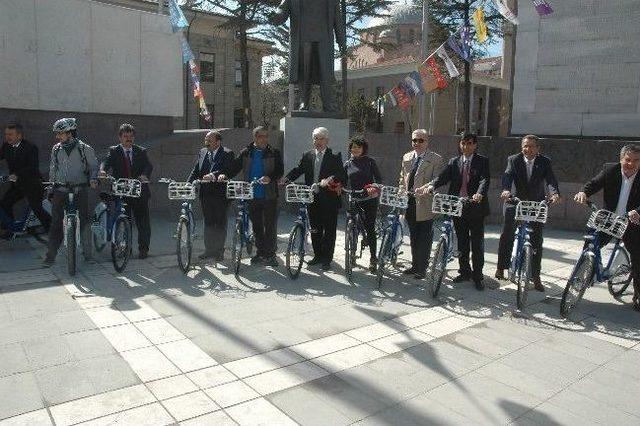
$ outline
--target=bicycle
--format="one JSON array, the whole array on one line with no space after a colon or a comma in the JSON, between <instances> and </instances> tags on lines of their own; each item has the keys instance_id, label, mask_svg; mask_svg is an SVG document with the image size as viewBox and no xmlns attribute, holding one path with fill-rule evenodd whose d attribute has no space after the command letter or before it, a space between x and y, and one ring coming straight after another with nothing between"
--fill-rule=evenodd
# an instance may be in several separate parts
<instances>
[{"instance_id":1,"label":"bicycle","mask_svg":"<svg viewBox=\"0 0 640 426\"><path fill-rule=\"evenodd\" d=\"M618 297L624 292L631 282L631 267L629 254L621 240L627 228L629 221L627 216L618 216L613 212L597 208L593 202L586 202L592 211L587 223L588 233L584 236L585 246L572 272L564 290L560 305L560 314L566 318L582 299L587 287L592 286L597 282L603 282L607 279L609 291L614 297ZM614 239L614 246L605 267L603 266L601 253L602 245L600 232L606 234Z\"/></svg>"},{"instance_id":2,"label":"bicycle","mask_svg":"<svg viewBox=\"0 0 640 426\"><path fill-rule=\"evenodd\" d=\"M367 236L363 221L363 209L357 204L375 198L370 196L359 198L355 196L367 194L366 189L358 190L351 190L343 189L342 191L346 193L348 198L348 206L346 216L345 241L345 274L349 282L352 282L352 277L353 269L356 264L356 260L362 257L363 249L368 246ZM360 245L360 250L358 254L358 242L361 235Z\"/></svg>"},{"instance_id":3,"label":"bicycle","mask_svg":"<svg viewBox=\"0 0 640 426\"><path fill-rule=\"evenodd\" d=\"M77 248L80 244L81 239L80 234L80 228L78 210L77 206L75 202L75 198L81 188L86 188L88 184L71 184L52 182L42 182L46 186L60 192L67 193L66 201L64 206L63 231L64 238L63 240L67 255L67 268L70 276L74 276L77 269Z\"/></svg>"},{"instance_id":4,"label":"bicycle","mask_svg":"<svg viewBox=\"0 0 640 426\"><path fill-rule=\"evenodd\" d=\"M237 181L227 181L226 196L229 199L233 199L238 200L234 235L232 244L232 259L234 266L234 274L237 278L240 270L243 248L245 248L248 256L252 255L255 239L251 227L248 211L247 201L254 199L254 186L259 184L258 179L251 182Z\"/></svg>"},{"instance_id":5,"label":"bicycle","mask_svg":"<svg viewBox=\"0 0 640 426\"><path fill-rule=\"evenodd\" d=\"M188 182L178 182L168 178L161 178L158 182L168 184L168 200L182 200L180 214L178 219L174 236L176 239L176 253L179 267L183 273L187 273L190 267L192 256L193 240L197 238L196 227L192 205L193 200L195 200L197 195L197 191L200 181Z\"/></svg>"},{"instance_id":6,"label":"bicycle","mask_svg":"<svg viewBox=\"0 0 640 426\"><path fill-rule=\"evenodd\" d=\"M386 265L390 263L395 267L396 265L400 247L403 241L404 231L400 218L400 211L406 209L408 205L408 196L410 193L401 188L388 186L382 186L380 189L380 204L392 208L387 215L385 224L382 231L381 242L379 250L377 269L377 280L378 288L380 288L383 280Z\"/></svg>"},{"instance_id":7,"label":"bicycle","mask_svg":"<svg viewBox=\"0 0 640 426\"><path fill-rule=\"evenodd\" d=\"M291 279L297 279L301 270L306 250L306 242L309 238L310 228L307 205L313 203L314 199L314 195L317 190L317 184L310 186L291 183L285 187L285 197L287 202L300 204L297 217L290 231L289 236L285 259L287 271Z\"/></svg>"},{"instance_id":8,"label":"bicycle","mask_svg":"<svg viewBox=\"0 0 640 426\"><path fill-rule=\"evenodd\" d=\"M93 244L97 252L101 252L109 242L111 246L111 257L115 270L120 273L124 270L130 258L132 251L132 232L131 219L126 213L126 204L122 197L130 197L137 198L141 196L142 184L138 179L116 178L110 176L99 179L111 181L111 193L100 193L101 200L95 208L91 227Z\"/></svg>"},{"instance_id":9,"label":"bicycle","mask_svg":"<svg viewBox=\"0 0 640 426\"><path fill-rule=\"evenodd\" d=\"M442 231L435 249L435 253L427 268L426 275L427 286L433 298L437 297L445 274L447 264L452 261L455 256L454 243L455 235L455 231L453 223L453 217L460 217L462 214L464 203L468 202L468 198L445 194L435 193L433 197L432 208L432 213L444 215L445 218L440 227Z\"/></svg>"},{"instance_id":10,"label":"bicycle","mask_svg":"<svg viewBox=\"0 0 640 426\"><path fill-rule=\"evenodd\" d=\"M518 197L510 197L506 202L516 204L515 219L517 226L514 235L514 240L509 271L509 280L517 285L516 302L518 310L522 311L525 307L528 296L528 292L532 283L532 266L534 250L531 240L531 235L533 231L532 223L546 223L548 215L548 205L545 199L541 202L520 200Z\"/></svg>"},{"instance_id":11,"label":"bicycle","mask_svg":"<svg viewBox=\"0 0 640 426\"><path fill-rule=\"evenodd\" d=\"M20 219L13 219L0 207L0 222L7 230L11 232L10 240L13 240L27 234L32 235L41 242L44 242L34 230L38 225L42 225L30 208L26 210ZM8 176L0 176L0 185L10 181Z\"/></svg>"}]
</instances>

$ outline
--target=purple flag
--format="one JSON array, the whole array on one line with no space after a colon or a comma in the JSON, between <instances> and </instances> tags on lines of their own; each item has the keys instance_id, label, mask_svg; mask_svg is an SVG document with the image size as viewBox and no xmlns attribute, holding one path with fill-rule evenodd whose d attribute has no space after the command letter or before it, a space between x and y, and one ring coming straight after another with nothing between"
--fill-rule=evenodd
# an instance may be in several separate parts
<instances>
[{"instance_id":1,"label":"purple flag","mask_svg":"<svg viewBox=\"0 0 640 426\"><path fill-rule=\"evenodd\" d=\"M465 26L460 31L460 40L456 40L457 33L450 36L447 42L448 46L465 61L470 61L471 54L471 33L469 27Z\"/></svg>"},{"instance_id":2,"label":"purple flag","mask_svg":"<svg viewBox=\"0 0 640 426\"><path fill-rule=\"evenodd\" d=\"M552 9L551 5L544 0L532 0L533 3L537 12L540 16L545 16L550 14L553 13L553 9Z\"/></svg>"}]
</instances>

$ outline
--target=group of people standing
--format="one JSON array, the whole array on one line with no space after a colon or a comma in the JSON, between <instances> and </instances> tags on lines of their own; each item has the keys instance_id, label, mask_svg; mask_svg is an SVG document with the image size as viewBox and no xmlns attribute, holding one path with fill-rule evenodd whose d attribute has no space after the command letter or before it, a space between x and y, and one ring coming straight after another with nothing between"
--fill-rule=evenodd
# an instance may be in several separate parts
<instances>
[{"instance_id":1,"label":"group of people standing","mask_svg":"<svg viewBox=\"0 0 640 426\"><path fill-rule=\"evenodd\" d=\"M355 137L349 141L349 158L344 162L341 154L329 148L330 136L327 128L319 127L312 131L312 149L302 155L297 166L285 174L281 152L270 145L268 131L263 126L253 129L253 141L236 156L233 151L222 145L222 135L216 131L208 132L188 180L202 182L199 194L205 223L204 236L205 251L198 257L220 261L224 259L229 201L226 197L226 181L237 176L244 181L255 182L254 197L248 204L257 250L250 263L278 267L276 252L279 187L303 177L306 185L316 185L320 188L308 211L314 256L308 263L329 271L333 260L342 189L363 190L362 217L370 252L370 270L375 273L377 253L375 223L378 209L377 190L383 179L375 160L368 156L368 143L362 136ZM400 167L399 186L409 197L405 217L409 227L412 265L402 272L418 279L424 279L433 240L432 194L439 188L448 185L447 194L465 198L462 215L453 219L458 242L459 273L452 282L473 281L477 290L484 290L484 224L489 212L490 167L488 158L477 152L478 140L476 134L463 134L458 142L459 154L445 162L440 155L429 149L429 137L423 128L411 133L411 150L403 155ZM49 181L81 186L76 199L81 220L83 250L86 258L91 259L87 187L97 188L99 177L134 178L148 184L153 168L143 147L135 144L135 129L129 124L123 124L118 131L119 144L111 147L105 160L99 165L93 148L77 138L75 118L57 120L53 128L57 142L51 152ZM513 196L521 200L561 202L559 187L550 159L540 153L540 139L528 134L521 140L521 152L509 157L501 181L504 219L495 278L505 279L504 270L509 268L515 225L515 206L506 202ZM11 186L0 202L1 209L10 216L17 199L26 198L50 236L44 265L53 263L63 235L64 193L53 188L51 217L42 207L42 188L38 165L38 149L23 138L23 128L17 124L5 126L5 141L0 150L0 159L8 161ZM607 166L574 197L576 202L584 204L589 196L604 189L605 208L630 218L631 223L623 239L631 257L635 309L640 309L640 179L635 179L640 166L640 146L626 145L620 153L620 163ZM127 207L137 223L140 258L147 258L150 240L149 189L145 184L140 199L127 199ZM535 289L545 291L540 278L543 246L543 224L534 224L531 239L534 250L532 272Z\"/></svg>"}]
</instances>

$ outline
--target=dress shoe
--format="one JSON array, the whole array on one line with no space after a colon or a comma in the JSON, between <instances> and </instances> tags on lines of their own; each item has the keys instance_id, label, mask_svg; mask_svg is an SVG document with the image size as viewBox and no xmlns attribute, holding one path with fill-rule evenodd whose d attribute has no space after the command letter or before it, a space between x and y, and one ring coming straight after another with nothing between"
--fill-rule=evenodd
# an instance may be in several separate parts
<instances>
[{"instance_id":1,"label":"dress shoe","mask_svg":"<svg viewBox=\"0 0 640 426\"><path fill-rule=\"evenodd\" d=\"M373 258L370 261L369 267L369 271L373 274L375 274L377 271L377 259Z\"/></svg>"},{"instance_id":2,"label":"dress shoe","mask_svg":"<svg viewBox=\"0 0 640 426\"><path fill-rule=\"evenodd\" d=\"M640 296L636 297L634 295L634 298L632 300L632 306L634 310L639 311L640 311Z\"/></svg>"},{"instance_id":3,"label":"dress shoe","mask_svg":"<svg viewBox=\"0 0 640 426\"><path fill-rule=\"evenodd\" d=\"M216 262L223 262L224 260L224 254L222 253L220 254L214 255L214 258Z\"/></svg>"},{"instance_id":4,"label":"dress shoe","mask_svg":"<svg viewBox=\"0 0 640 426\"><path fill-rule=\"evenodd\" d=\"M412 267L406 269L401 273L408 275L416 274L418 272Z\"/></svg>"},{"instance_id":5,"label":"dress shoe","mask_svg":"<svg viewBox=\"0 0 640 426\"><path fill-rule=\"evenodd\" d=\"M259 264L260 262L261 264L264 259L260 256L258 255L254 255L256 256L251 257L250 262L251 265Z\"/></svg>"},{"instance_id":6,"label":"dress shoe","mask_svg":"<svg viewBox=\"0 0 640 426\"><path fill-rule=\"evenodd\" d=\"M139 255L139 259L146 259L148 256L148 251L146 250L140 250Z\"/></svg>"},{"instance_id":7,"label":"dress shoe","mask_svg":"<svg viewBox=\"0 0 640 426\"><path fill-rule=\"evenodd\" d=\"M474 279L475 288L479 291L482 291L486 288L482 279Z\"/></svg>"},{"instance_id":8,"label":"dress shoe","mask_svg":"<svg viewBox=\"0 0 640 426\"><path fill-rule=\"evenodd\" d=\"M497 279L501 280L505 280L504 271L503 269L496 269L496 271L494 277Z\"/></svg>"},{"instance_id":9,"label":"dress shoe","mask_svg":"<svg viewBox=\"0 0 640 426\"><path fill-rule=\"evenodd\" d=\"M414 278L418 280L421 280L425 278L426 276L427 275L423 272L418 272L414 274Z\"/></svg>"},{"instance_id":10,"label":"dress shoe","mask_svg":"<svg viewBox=\"0 0 640 426\"><path fill-rule=\"evenodd\" d=\"M321 259L317 257L314 257L306 263L310 266L322 263L322 259Z\"/></svg>"},{"instance_id":11,"label":"dress shoe","mask_svg":"<svg viewBox=\"0 0 640 426\"><path fill-rule=\"evenodd\" d=\"M322 268L323 271L327 271L331 269L331 264L330 262L326 262L324 263L323 263L321 268Z\"/></svg>"},{"instance_id":12,"label":"dress shoe","mask_svg":"<svg viewBox=\"0 0 640 426\"><path fill-rule=\"evenodd\" d=\"M268 266L274 267L274 268L279 266L279 264L276 257L274 256L270 257L265 259L265 264Z\"/></svg>"},{"instance_id":13,"label":"dress shoe","mask_svg":"<svg viewBox=\"0 0 640 426\"><path fill-rule=\"evenodd\" d=\"M213 254L207 253L206 252L201 254L198 257L198 259L203 260L213 258L214 256Z\"/></svg>"},{"instance_id":14,"label":"dress shoe","mask_svg":"<svg viewBox=\"0 0 640 426\"><path fill-rule=\"evenodd\" d=\"M539 291L540 292L544 292L545 290L545 289L540 279L541 278L533 278L533 281L535 290Z\"/></svg>"},{"instance_id":15,"label":"dress shoe","mask_svg":"<svg viewBox=\"0 0 640 426\"><path fill-rule=\"evenodd\" d=\"M467 275L459 274L459 275L454 278L453 278L452 282L455 283L460 283L468 281L472 278L471 277Z\"/></svg>"}]
</instances>

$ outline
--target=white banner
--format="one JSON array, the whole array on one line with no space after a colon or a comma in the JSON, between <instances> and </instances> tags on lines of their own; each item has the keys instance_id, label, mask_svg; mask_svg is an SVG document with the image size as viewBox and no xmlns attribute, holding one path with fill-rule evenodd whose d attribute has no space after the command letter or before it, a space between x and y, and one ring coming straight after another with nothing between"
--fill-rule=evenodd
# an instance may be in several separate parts
<instances>
[{"instance_id":1,"label":"white banner","mask_svg":"<svg viewBox=\"0 0 640 426\"><path fill-rule=\"evenodd\" d=\"M459 71L451 59L448 55L444 46L442 46L435 52L443 61L451 78L454 78L460 75Z\"/></svg>"},{"instance_id":2,"label":"white banner","mask_svg":"<svg viewBox=\"0 0 640 426\"><path fill-rule=\"evenodd\" d=\"M509 21L514 25L518 25L519 23L517 16L510 10L506 3L506 0L494 0L497 9L502 16Z\"/></svg>"}]
</instances>

